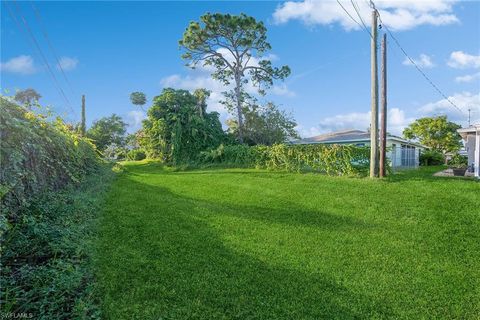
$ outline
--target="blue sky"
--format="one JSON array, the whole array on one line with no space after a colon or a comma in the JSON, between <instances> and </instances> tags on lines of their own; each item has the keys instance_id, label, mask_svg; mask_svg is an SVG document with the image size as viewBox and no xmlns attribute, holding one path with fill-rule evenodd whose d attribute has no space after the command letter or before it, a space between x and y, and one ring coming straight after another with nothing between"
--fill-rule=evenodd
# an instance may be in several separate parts
<instances>
[{"instance_id":1,"label":"blue sky","mask_svg":"<svg viewBox=\"0 0 480 320\"><path fill-rule=\"evenodd\" d=\"M223 87L211 79L207 70L190 70L184 66L177 43L188 23L206 12L245 13L263 21L268 29L268 39L272 46L271 56L276 65L289 65L293 74L283 83L278 83L264 99L277 102L285 110L292 112L299 125L298 129L303 136L350 128L365 129L369 126L370 92L370 36L350 19L336 1L304 1L292 2L200 2L35 2L33 7L30 2L1 2L1 88L10 91L32 87L42 94L41 102L48 105L71 121L79 121L81 94L86 94L88 123L116 112L130 123L130 131L135 130L143 116L142 111L129 103L129 93L142 90L150 98L160 93L163 87L168 86L192 90L200 86L213 90L208 109L219 111L224 121L228 116L219 102ZM377 1L377 6L384 22L391 29L401 45L441 90L462 112L455 109L410 65L393 41L389 41L388 71L389 131L398 133L416 117L445 114L461 125L466 125L468 108L472 109L472 120L480 122L480 2L435 0L427 1ZM27 22L70 103L65 102L23 27L23 18ZM47 30L48 37L62 65L71 88L57 66L57 62L42 31ZM357 0L360 12L367 24L370 20L370 10L365 0ZM351 1L341 1L345 8L358 20ZM35 7L40 15L40 20L35 13Z\"/></svg>"}]
</instances>

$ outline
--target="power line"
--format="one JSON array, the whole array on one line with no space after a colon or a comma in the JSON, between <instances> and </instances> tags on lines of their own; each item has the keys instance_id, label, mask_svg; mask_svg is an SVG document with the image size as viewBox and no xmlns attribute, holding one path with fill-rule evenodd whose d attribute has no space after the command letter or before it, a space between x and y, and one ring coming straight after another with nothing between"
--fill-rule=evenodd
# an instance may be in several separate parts
<instances>
[{"instance_id":1,"label":"power line","mask_svg":"<svg viewBox=\"0 0 480 320\"><path fill-rule=\"evenodd\" d=\"M371 33L361 17L357 11L357 13L359 16L362 22L362 24L359 23L350 13L341 3L339 0L336 0L337 2L343 10L350 18L353 21L362 29L366 32L367 32L371 39L373 39L373 37ZM354 9L356 9L355 7L354 5Z\"/></svg>"},{"instance_id":2,"label":"power line","mask_svg":"<svg viewBox=\"0 0 480 320\"><path fill-rule=\"evenodd\" d=\"M40 46L28 24L21 12L18 3L14 1L17 11L20 16L27 34L31 38L32 42L35 46L39 53L42 59L45 66L46 66L56 88L60 95L65 101L67 106L72 112L76 116L75 112L72 108L68 99L64 91L60 85L47 60ZM11 8L7 6L7 7L12 18L16 23L18 28L22 33L21 25L16 18ZM32 51L35 51L32 45ZM9 2L5 2L6 4Z\"/></svg>"},{"instance_id":3,"label":"power line","mask_svg":"<svg viewBox=\"0 0 480 320\"><path fill-rule=\"evenodd\" d=\"M373 37L370 31L366 25L360 13L360 10L357 3L352 0L350 0L350 1L360 20L362 24L365 31L373 38Z\"/></svg>"},{"instance_id":4,"label":"power line","mask_svg":"<svg viewBox=\"0 0 480 320\"><path fill-rule=\"evenodd\" d=\"M390 30L383 22L380 14L378 10L376 9L375 4L372 0L370 0L370 4L373 9L376 13L382 25L387 31L390 36L394 41L394 42L399 48L412 65L417 69L420 73L441 96L462 114L466 113L454 103L452 102L450 98L443 93L438 87L425 73L412 58L408 55L406 51L400 44L397 38L393 34Z\"/></svg>"},{"instance_id":5,"label":"power line","mask_svg":"<svg viewBox=\"0 0 480 320\"><path fill-rule=\"evenodd\" d=\"M41 27L42 33L46 41L56 60L58 66L61 71L62 74L72 93L74 93L73 87L72 87L71 83L66 75L59 58L48 35L47 31L44 25L43 24L43 20L41 17L40 13L34 4L32 0L31 2L30 0L31 6L34 12L38 22Z\"/></svg>"},{"instance_id":6,"label":"power line","mask_svg":"<svg viewBox=\"0 0 480 320\"><path fill-rule=\"evenodd\" d=\"M337 2L344 11L355 23L361 27L362 27L358 21L354 18L351 15L341 3L339 0L336 0Z\"/></svg>"}]
</instances>

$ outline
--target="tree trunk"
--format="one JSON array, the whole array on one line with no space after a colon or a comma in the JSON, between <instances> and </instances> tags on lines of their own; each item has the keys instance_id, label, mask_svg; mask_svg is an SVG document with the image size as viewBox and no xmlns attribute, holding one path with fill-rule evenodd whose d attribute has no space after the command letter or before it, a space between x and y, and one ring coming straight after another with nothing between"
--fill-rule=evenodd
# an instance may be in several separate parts
<instances>
[{"instance_id":1,"label":"tree trunk","mask_svg":"<svg viewBox=\"0 0 480 320\"><path fill-rule=\"evenodd\" d=\"M236 102L237 106L238 124L238 138L240 143L243 143L243 119L242 112L241 83L240 75L236 74L235 77L236 87L235 85Z\"/></svg>"}]
</instances>

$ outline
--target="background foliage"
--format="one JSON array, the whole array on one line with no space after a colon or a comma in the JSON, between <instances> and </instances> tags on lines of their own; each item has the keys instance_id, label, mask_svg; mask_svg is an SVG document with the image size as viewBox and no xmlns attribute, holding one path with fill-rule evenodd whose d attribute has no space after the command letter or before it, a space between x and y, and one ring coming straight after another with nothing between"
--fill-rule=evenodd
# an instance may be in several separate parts
<instances>
[{"instance_id":1,"label":"background foliage","mask_svg":"<svg viewBox=\"0 0 480 320\"><path fill-rule=\"evenodd\" d=\"M94 144L96 145L97 149L103 152L112 144L119 146L123 146L125 141L125 136L127 125L120 116L113 114L108 117L104 117L94 122L87 132L87 137L91 139Z\"/></svg>"},{"instance_id":2,"label":"background foliage","mask_svg":"<svg viewBox=\"0 0 480 320\"><path fill-rule=\"evenodd\" d=\"M461 126L448 120L446 116L440 116L436 117L425 117L416 120L404 129L403 134L406 139L416 139L422 144L432 149L432 150L441 152L444 154L450 152L457 152L461 147L461 137L457 131Z\"/></svg>"},{"instance_id":3,"label":"background foliage","mask_svg":"<svg viewBox=\"0 0 480 320\"><path fill-rule=\"evenodd\" d=\"M420 153L420 157L419 162L420 160L420 165L426 166L430 166L441 165L445 162L443 154L441 152L433 150L424 150L424 151Z\"/></svg>"},{"instance_id":4,"label":"background foliage","mask_svg":"<svg viewBox=\"0 0 480 320\"><path fill-rule=\"evenodd\" d=\"M270 102L263 105L258 104L256 100L254 99L247 103L244 109L245 122L244 125L244 142L250 145L269 145L284 143L290 140L301 138L295 129L297 124L292 115L278 108L275 104ZM229 119L227 123L229 127L229 132L236 136L238 135L238 120Z\"/></svg>"}]
</instances>

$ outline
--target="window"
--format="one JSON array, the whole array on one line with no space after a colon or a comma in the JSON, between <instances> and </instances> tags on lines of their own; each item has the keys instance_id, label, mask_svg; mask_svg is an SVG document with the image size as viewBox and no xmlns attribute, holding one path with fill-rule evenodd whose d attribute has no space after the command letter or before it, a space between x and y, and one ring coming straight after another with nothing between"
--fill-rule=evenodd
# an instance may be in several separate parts
<instances>
[{"instance_id":1,"label":"window","mask_svg":"<svg viewBox=\"0 0 480 320\"><path fill-rule=\"evenodd\" d=\"M414 167L416 163L415 158L416 160L415 153L415 147L407 145L402 144L401 147L401 165L405 167Z\"/></svg>"}]
</instances>

